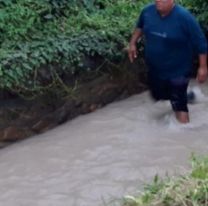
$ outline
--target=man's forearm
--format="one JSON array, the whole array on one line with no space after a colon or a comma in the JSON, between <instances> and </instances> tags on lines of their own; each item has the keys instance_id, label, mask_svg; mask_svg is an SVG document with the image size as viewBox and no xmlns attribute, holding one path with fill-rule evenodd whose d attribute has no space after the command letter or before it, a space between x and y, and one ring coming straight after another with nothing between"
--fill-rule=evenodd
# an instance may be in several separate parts
<instances>
[{"instance_id":1,"label":"man's forearm","mask_svg":"<svg viewBox=\"0 0 208 206\"><path fill-rule=\"evenodd\" d=\"M135 30L132 35L130 42L130 46L132 46L136 45L137 42L139 38L141 38L143 34L141 30L139 29L135 29Z\"/></svg>"},{"instance_id":2,"label":"man's forearm","mask_svg":"<svg viewBox=\"0 0 208 206\"><path fill-rule=\"evenodd\" d=\"M197 79L199 83L202 83L206 81L208 75L207 64L207 54L200 54L199 57L199 68L197 74Z\"/></svg>"},{"instance_id":3,"label":"man's forearm","mask_svg":"<svg viewBox=\"0 0 208 206\"><path fill-rule=\"evenodd\" d=\"M207 68L207 54L200 54L199 57L199 67L203 67Z\"/></svg>"}]
</instances>

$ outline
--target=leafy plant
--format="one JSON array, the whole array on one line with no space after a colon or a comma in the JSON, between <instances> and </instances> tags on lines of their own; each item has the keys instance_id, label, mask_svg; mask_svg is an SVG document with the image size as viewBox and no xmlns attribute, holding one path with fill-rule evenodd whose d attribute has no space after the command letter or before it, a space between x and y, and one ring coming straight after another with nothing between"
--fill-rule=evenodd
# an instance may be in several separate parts
<instances>
[{"instance_id":1,"label":"leafy plant","mask_svg":"<svg viewBox=\"0 0 208 206\"><path fill-rule=\"evenodd\" d=\"M136 20L141 10L150 1L146 0L35 0L0 0L0 89L5 89L21 95L26 92L32 95L40 94L57 83L57 74L61 78L64 72L73 75L77 72L87 71L91 69L85 66L83 60L86 58L93 58L102 57L103 61L112 62L121 62L124 57L123 49L127 45ZM196 13L203 22L207 23L207 5L206 1L201 1L181 0L181 2Z\"/></svg>"}]
</instances>

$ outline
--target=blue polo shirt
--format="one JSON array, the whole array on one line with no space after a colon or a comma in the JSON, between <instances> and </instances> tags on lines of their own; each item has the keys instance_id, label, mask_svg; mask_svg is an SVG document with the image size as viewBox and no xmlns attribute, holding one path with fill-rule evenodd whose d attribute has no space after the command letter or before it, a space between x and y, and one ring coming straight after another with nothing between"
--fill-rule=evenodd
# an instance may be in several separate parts
<instances>
[{"instance_id":1,"label":"blue polo shirt","mask_svg":"<svg viewBox=\"0 0 208 206\"><path fill-rule=\"evenodd\" d=\"M191 72L193 63L193 58L194 54L207 54L207 41L198 23L191 13L187 10L181 6L176 4L171 11L167 16L163 17L159 14L156 8L155 4L151 4L146 7L142 11L137 23L137 27L143 31L145 38L145 52L146 62L149 68L149 73L156 75L161 78L172 78L180 76L187 75Z\"/></svg>"}]
</instances>

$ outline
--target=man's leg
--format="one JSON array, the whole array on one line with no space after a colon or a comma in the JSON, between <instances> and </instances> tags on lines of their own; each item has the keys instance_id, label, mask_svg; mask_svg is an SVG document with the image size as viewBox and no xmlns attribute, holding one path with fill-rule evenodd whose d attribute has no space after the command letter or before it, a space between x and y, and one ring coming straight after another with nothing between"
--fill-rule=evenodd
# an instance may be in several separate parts
<instances>
[{"instance_id":1,"label":"man's leg","mask_svg":"<svg viewBox=\"0 0 208 206\"><path fill-rule=\"evenodd\" d=\"M190 121L189 117L189 113L187 112L179 111L177 112L176 110L175 114L176 118L180 123L184 123L184 124L189 122Z\"/></svg>"},{"instance_id":2,"label":"man's leg","mask_svg":"<svg viewBox=\"0 0 208 206\"><path fill-rule=\"evenodd\" d=\"M174 79L170 80L171 94L170 101L177 120L181 123L187 123L190 121L189 116L187 102L187 90L189 79L185 77L181 77Z\"/></svg>"},{"instance_id":3,"label":"man's leg","mask_svg":"<svg viewBox=\"0 0 208 206\"><path fill-rule=\"evenodd\" d=\"M164 80L159 78L159 77L151 75L149 75L148 84L149 82L149 88L151 96L155 101L164 100L168 100L170 99L169 84L168 80Z\"/></svg>"}]
</instances>

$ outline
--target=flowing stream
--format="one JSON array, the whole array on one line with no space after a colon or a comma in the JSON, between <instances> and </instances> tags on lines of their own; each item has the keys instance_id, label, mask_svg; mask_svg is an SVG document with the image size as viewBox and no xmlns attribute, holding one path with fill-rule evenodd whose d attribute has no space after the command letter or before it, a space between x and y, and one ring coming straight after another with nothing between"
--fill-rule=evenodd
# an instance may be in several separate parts
<instances>
[{"instance_id":1,"label":"flowing stream","mask_svg":"<svg viewBox=\"0 0 208 206\"><path fill-rule=\"evenodd\" d=\"M197 95L197 103L189 105L191 122L185 126L178 124L175 120L171 112L171 108L168 102L153 102L150 98L148 92L133 96L125 100L113 103L93 113L79 117L63 125L43 134L12 145L0 150L0 206L96 206L119 205L117 200L127 194L133 194L142 189L145 182L149 182L157 174L163 176L167 174L171 175L182 174L188 172L190 168L189 161L192 151L198 154L207 154L208 148L208 85L203 85L201 88L195 87L193 82L193 86Z\"/></svg>"}]
</instances>

